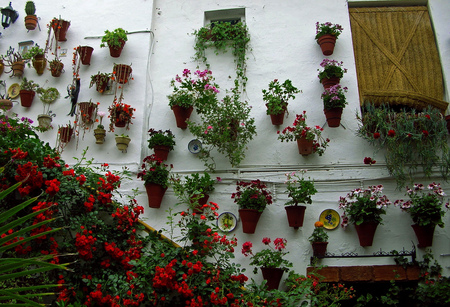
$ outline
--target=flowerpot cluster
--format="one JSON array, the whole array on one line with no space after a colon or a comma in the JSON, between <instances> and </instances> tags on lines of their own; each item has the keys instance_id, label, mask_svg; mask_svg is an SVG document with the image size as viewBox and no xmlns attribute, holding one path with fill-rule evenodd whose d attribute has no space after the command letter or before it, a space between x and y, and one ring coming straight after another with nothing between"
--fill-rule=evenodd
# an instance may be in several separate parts
<instances>
[{"instance_id":1,"label":"flowerpot cluster","mask_svg":"<svg viewBox=\"0 0 450 307\"><path fill-rule=\"evenodd\" d=\"M413 188L407 188L407 195L410 200L397 200L393 203L402 209L402 211L410 213L413 223L412 227L418 240L418 248L432 246L434 230L436 226L443 227L444 223L442 219L445 213L444 207L449 209L449 203L444 203L444 193L439 184L433 182L425 189L424 185L420 184L415 184ZM382 224L382 219L381 215L386 214L386 209L392 202L384 195L382 195L383 185L370 186L366 189L356 189L348 193L346 197L341 197L339 203L339 208L344 211L342 227L347 227L348 223L354 223L361 246L372 246L374 236L378 225Z\"/></svg>"}]
</instances>

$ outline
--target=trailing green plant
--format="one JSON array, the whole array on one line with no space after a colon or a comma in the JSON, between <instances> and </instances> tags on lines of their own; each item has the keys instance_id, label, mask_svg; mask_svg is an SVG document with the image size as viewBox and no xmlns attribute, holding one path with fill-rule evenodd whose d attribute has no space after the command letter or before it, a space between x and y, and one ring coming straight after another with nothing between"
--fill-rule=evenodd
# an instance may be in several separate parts
<instances>
[{"instance_id":1,"label":"trailing green plant","mask_svg":"<svg viewBox=\"0 0 450 307\"><path fill-rule=\"evenodd\" d=\"M295 172L287 173L286 176L287 178L285 182L287 184L287 188L288 196L292 199L285 203L286 206L294 205L296 206L300 203L307 204L311 204L312 202L311 196L317 193L317 191L314 186L314 182L306 179L303 177L307 170L300 170L301 177Z\"/></svg>"},{"instance_id":2,"label":"trailing green plant","mask_svg":"<svg viewBox=\"0 0 450 307\"><path fill-rule=\"evenodd\" d=\"M194 47L195 51L194 59L205 63L209 69L209 67L205 53L205 50L210 47L214 48L216 55L226 52L230 48L235 59L237 80L239 85L241 85L245 88L247 80L246 73L246 63L248 48L249 50L248 44L250 40L247 27L244 23L240 22L235 23L223 21L219 21L207 25L192 33L196 39Z\"/></svg>"},{"instance_id":3,"label":"trailing green plant","mask_svg":"<svg viewBox=\"0 0 450 307\"><path fill-rule=\"evenodd\" d=\"M182 178L179 176L173 176L170 180L174 191L176 196L180 199L188 203L192 198L194 196L202 194L202 195L211 193L215 189L214 185L221 178L217 177L215 180L211 178L210 174L206 172L202 174L198 173L194 173L189 175Z\"/></svg>"},{"instance_id":4,"label":"trailing green plant","mask_svg":"<svg viewBox=\"0 0 450 307\"><path fill-rule=\"evenodd\" d=\"M386 165L390 175L394 177L397 183L397 188L402 188L407 183L412 184L414 176L420 166L425 176L429 178L434 171L433 167L440 167L442 178L447 179L450 169L449 147L447 141L448 132L445 120L439 110L429 107L421 111L404 109L398 111L386 104L376 107L370 103L365 103L362 116L356 115L359 123L357 135L366 140L378 151L384 149Z\"/></svg>"},{"instance_id":5,"label":"trailing green plant","mask_svg":"<svg viewBox=\"0 0 450 307\"><path fill-rule=\"evenodd\" d=\"M42 48L37 44L34 45L34 46L30 48L22 55L24 60L27 60L28 62L28 66L31 67L31 65L29 61L34 59L37 56L44 56L45 54L44 49Z\"/></svg>"},{"instance_id":6,"label":"trailing green plant","mask_svg":"<svg viewBox=\"0 0 450 307\"><path fill-rule=\"evenodd\" d=\"M121 28L118 28L112 31L106 30L104 31L105 35L102 37L100 47L112 47L115 49L119 49L127 40L127 31Z\"/></svg>"},{"instance_id":7,"label":"trailing green plant","mask_svg":"<svg viewBox=\"0 0 450 307\"><path fill-rule=\"evenodd\" d=\"M240 94L236 88L233 88L232 95L227 95L215 105L211 105L205 106L200 114L200 123L188 121L188 127L190 132L198 139L202 142L202 147L198 156L209 170L214 170L215 166L215 161L210 152L215 149L220 153L225 155L233 167L237 167L244 160L248 142L256 135L255 119L250 116L251 108L246 101L240 101Z\"/></svg>"},{"instance_id":8,"label":"trailing green plant","mask_svg":"<svg viewBox=\"0 0 450 307\"><path fill-rule=\"evenodd\" d=\"M148 130L149 136L148 143L148 147L149 149L153 149L154 147L159 145L164 146L168 146L170 150L173 150L175 143L174 139L175 135L170 131L172 130L156 130L152 128Z\"/></svg>"},{"instance_id":9,"label":"trailing green plant","mask_svg":"<svg viewBox=\"0 0 450 307\"><path fill-rule=\"evenodd\" d=\"M314 225L315 227L311 235L308 239L310 243L319 242L328 242L328 235L325 231L323 222L319 221L316 221Z\"/></svg>"},{"instance_id":10,"label":"trailing green plant","mask_svg":"<svg viewBox=\"0 0 450 307\"><path fill-rule=\"evenodd\" d=\"M42 101L44 106L44 110L43 114L51 115L50 114L50 105L60 97L60 94L57 88L52 87L46 88L42 88L42 87L38 89L37 88L37 92L41 101Z\"/></svg>"},{"instance_id":11,"label":"trailing green plant","mask_svg":"<svg viewBox=\"0 0 450 307\"><path fill-rule=\"evenodd\" d=\"M278 79L274 79L274 80L270 82L267 90L265 89L262 90L263 95L263 99L266 103L267 111L266 110L267 115L275 115L284 113L284 111L287 111L288 101L290 98L295 99L294 94L302 92L292 85L292 81L287 78L281 85Z\"/></svg>"},{"instance_id":12,"label":"trailing green plant","mask_svg":"<svg viewBox=\"0 0 450 307\"><path fill-rule=\"evenodd\" d=\"M20 86L21 90L33 91L37 92L40 88L39 84L36 83L32 80L27 80L27 78L23 76L22 81Z\"/></svg>"},{"instance_id":13,"label":"trailing green plant","mask_svg":"<svg viewBox=\"0 0 450 307\"><path fill-rule=\"evenodd\" d=\"M102 86L108 83L112 76L112 73L101 73L100 70L97 74L93 75L91 75L91 79L89 87L90 88L94 85L96 85L97 88L100 93L104 92L103 91Z\"/></svg>"}]
</instances>

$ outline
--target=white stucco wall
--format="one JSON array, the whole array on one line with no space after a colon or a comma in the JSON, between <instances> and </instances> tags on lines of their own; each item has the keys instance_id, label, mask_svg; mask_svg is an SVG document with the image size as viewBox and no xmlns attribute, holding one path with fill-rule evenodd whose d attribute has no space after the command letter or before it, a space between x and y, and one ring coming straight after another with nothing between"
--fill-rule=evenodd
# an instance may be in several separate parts
<instances>
[{"instance_id":1,"label":"white stucco wall","mask_svg":"<svg viewBox=\"0 0 450 307\"><path fill-rule=\"evenodd\" d=\"M381 153L374 156L373 149L363 140L355 136L357 125L355 114L360 110L347 0L297 1L230 1L135 0L130 3L99 1L92 2L56 1L35 1L42 30L27 32L23 24L25 0L17 0L11 5L21 14L17 22L1 32L0 51L4 55L10 45L16 48L19 41L33 40L43 47L47 36L46 24L56 15L71 21L66 41L60 47L68 50L68 56L64 58L65 72L61 78L53 78L47 70L41 77L31 68L26 68L25 76L42 85L48 80L47 86L58 87L62 97L51 108L57 115L53 122L55 127L74 119L66 116L70 109L70 101L64 98L67 85L71 83L71 64L73 48L79 45L89 45L95 48L90 66L82 66L80 70L81 86L79 101L100 101L100 110L106 111L114 97L110 95L101 95L89 87L90 75L100 72L111 72L113 63L132 64L134 79L124 89L124 102L138 109L130 131L117 129L116 134L127 133L133 138L127 153L116 150L113 132L108 134L104 145L96 145L92 130L79 140L77 149L74 142L69 143L62 155L67 162L74 163L73 156L79 156L84 148L89 147L87 156L98 163L106 162L115 167L126 166L135 174L144 156L150 153L146 141L146 132L149 128L170 129L175 133L177 145L166 162L174 164L174 171L182 174L204 171L203 163L186 148L193 136L188 131L177 128L166 97L171 93L170 81L185 68L193 70L198 64L192 61L194 37L188 34L204 25L204 11L245 7L245 22L250 30L252 51L249 55L247 71L248 81L247 92L243 97L250 103L258 134L250 144L245 159L238 169L231 168L226 157L216 155L217 171L212 177L219 176L223 179L209 199L218 203L221 212L230 211L237 215L238 209L230 197L235 190L235 180L263 179L274 192L275 201L262 215L255 234L243 234L240 223L233 233L238 237L239 247L236 251L236 261L248 266L249 261L240 254L240 246L246 241L252 241L257 249L262 237L285 237L288 241L289 259L294 262L294 270L305 273L312 251L308 239L314 227L314 223L324 209L332 208L337 210L339 198L354 188L376 184L384 184L386 194L392 201L403 197L403 191L395 191L395 182L389 178ZM323 89L317 78L317 70L324 57L314 38L316 21L339 23L345 28L330 59L343 61L348 71L340 83L349 88L347 99L349 104L344 111L342 123L345 128L325 128L323 135L331 140L330 145L323 156L299 156L295 143L282 143L277 140L277 127L272 125L264 107L261 90L273 79L289 79L304 92L289 104L289 115L283 126L291 125L297 113L307 110L309 125L325 125L321 96ZM329 232L330 240L328 251L337 254L348 252L370 254L377 251L410 250L415 239L409 216L393 206L384 219L384 225L378 227L373 246L361 248L353 225L344 231L340 227ZM318 192L313 198L313 204L307 207L304 227L298 230L288 227L284 206L287 197L283 183L286 171L309 169L308 175L315 180ZM436 32L447 89L449 88L450 62L450 36L447 19L450 12L450 3L446 0L429 0L428 4ZM157 229L166 226L167 209L178 201L170 188L166 193L161 209L146 208L147 197L142 182L137 179L121 187L125 193L138 186L140 193L137 199L145 208L146 222ZM120 58L116 59L110 57L108 48L99 48L101 38L85 38L95 36L101 37L105 29L112 30L119 27L129 31L151 30L152 33L131 34ZM450 274L450 256L439 256L450 253L450 213L444 217L446 228L436 228L433 249L434 255L444 268L445 276ZM233 86L227 75L234 76L234 64L230 53L217 57L211 53L208 58L217 83L224 89ZM393 264L391 258L367 258L363 259L326 259L321 262L328 265ZM30 110L15 104L13 111L33 119L42 111L42 105L37 96ZM55 144L57 128L41 134L43 140ZM418 178L418 182L442 181L444 190L450 193L450 185L436 175L432 180ZM369 155L379 162L371 166L363 165L363 158ZM21 82L4 73L0 78L9 84ZM260 281L260 274L254 275L248 270L248 276ZM418 250L419 259L424 250Z\"/></svg>"}]
</instances>

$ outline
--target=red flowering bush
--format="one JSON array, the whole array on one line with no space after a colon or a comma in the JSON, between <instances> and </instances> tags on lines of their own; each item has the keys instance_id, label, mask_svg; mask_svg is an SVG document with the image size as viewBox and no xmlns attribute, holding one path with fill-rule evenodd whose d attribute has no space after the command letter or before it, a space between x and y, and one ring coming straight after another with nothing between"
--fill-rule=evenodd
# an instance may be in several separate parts
<instances>
[{"instance_id":1,"label":"red flowering bush","mask_svg":"<svg viewBox=\"0 0 450 307\"><path fill-rule=\"evenodd\" d=\"M110 121L110 128L109 130L113 132L116 124L123 123L127 129L129 129L129 125L132 124L133 115L136 110L136 109L131 107L131 105L126 104L121 101L117 102L118 101L114 101L112 105L108 108Z\"/></svg>"},{"instance_id":2,"label":"red flowering bush","mask_svg":"<svg viewBox=\"0 0 450 307\"><path fill-rule=\"evenodd\" d=\"M266 237L262 239L262 243L270 248L264 249L254 254L252 250L252 243L249 241L245 242L242 247L242 252L246 257L249 256L251 257L250 265L255 265L254 272L256 275L258 267L275 268L280 268L284 270L284 271L288 271L288 267L292 267L292 263L287 260L282 258L289 253L285 251L287 242L287 240L282 238L276 238L273 242L274 248L269 244L272 243L271 239Z\"/></svg>"},{"instance_id":3,"label":"red flowering bush","mask_svg":"<svg viewBox=\"0 0 450 307\"><path fill-rule=\"evenodd\" d=\"M244 181L238 181L236 188L237 193L232 193L231 197L234 201L238 205L240 209L255 209L262 213L266 206L272 204L272 199L271 192L266 188L268 187L259 180L259 179L248 182Z\"/></svg>"}]
</instances>

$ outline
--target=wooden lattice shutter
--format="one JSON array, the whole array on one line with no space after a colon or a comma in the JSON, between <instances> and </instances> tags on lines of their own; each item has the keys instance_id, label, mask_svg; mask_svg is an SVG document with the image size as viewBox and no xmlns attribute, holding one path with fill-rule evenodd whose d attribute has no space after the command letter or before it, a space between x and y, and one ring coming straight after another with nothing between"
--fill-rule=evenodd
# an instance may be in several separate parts
<instances>
[{"instance_id":1,"label":"wooden lattice shutter","mask_svg":"<svg viewBox=\"0 0 450 307\"><path fill-rule=\"evenodd\" d=\"M360 97L361 104L367 101L377 104L386 103L393 105L409 106L418 109L431 105L439 109L443 112L447 109L448 103L442 100L444 93L441 65L427 8L420 6L410 7L384 7L350 8L350 16Z\"/></svg>"}]
</instances>

